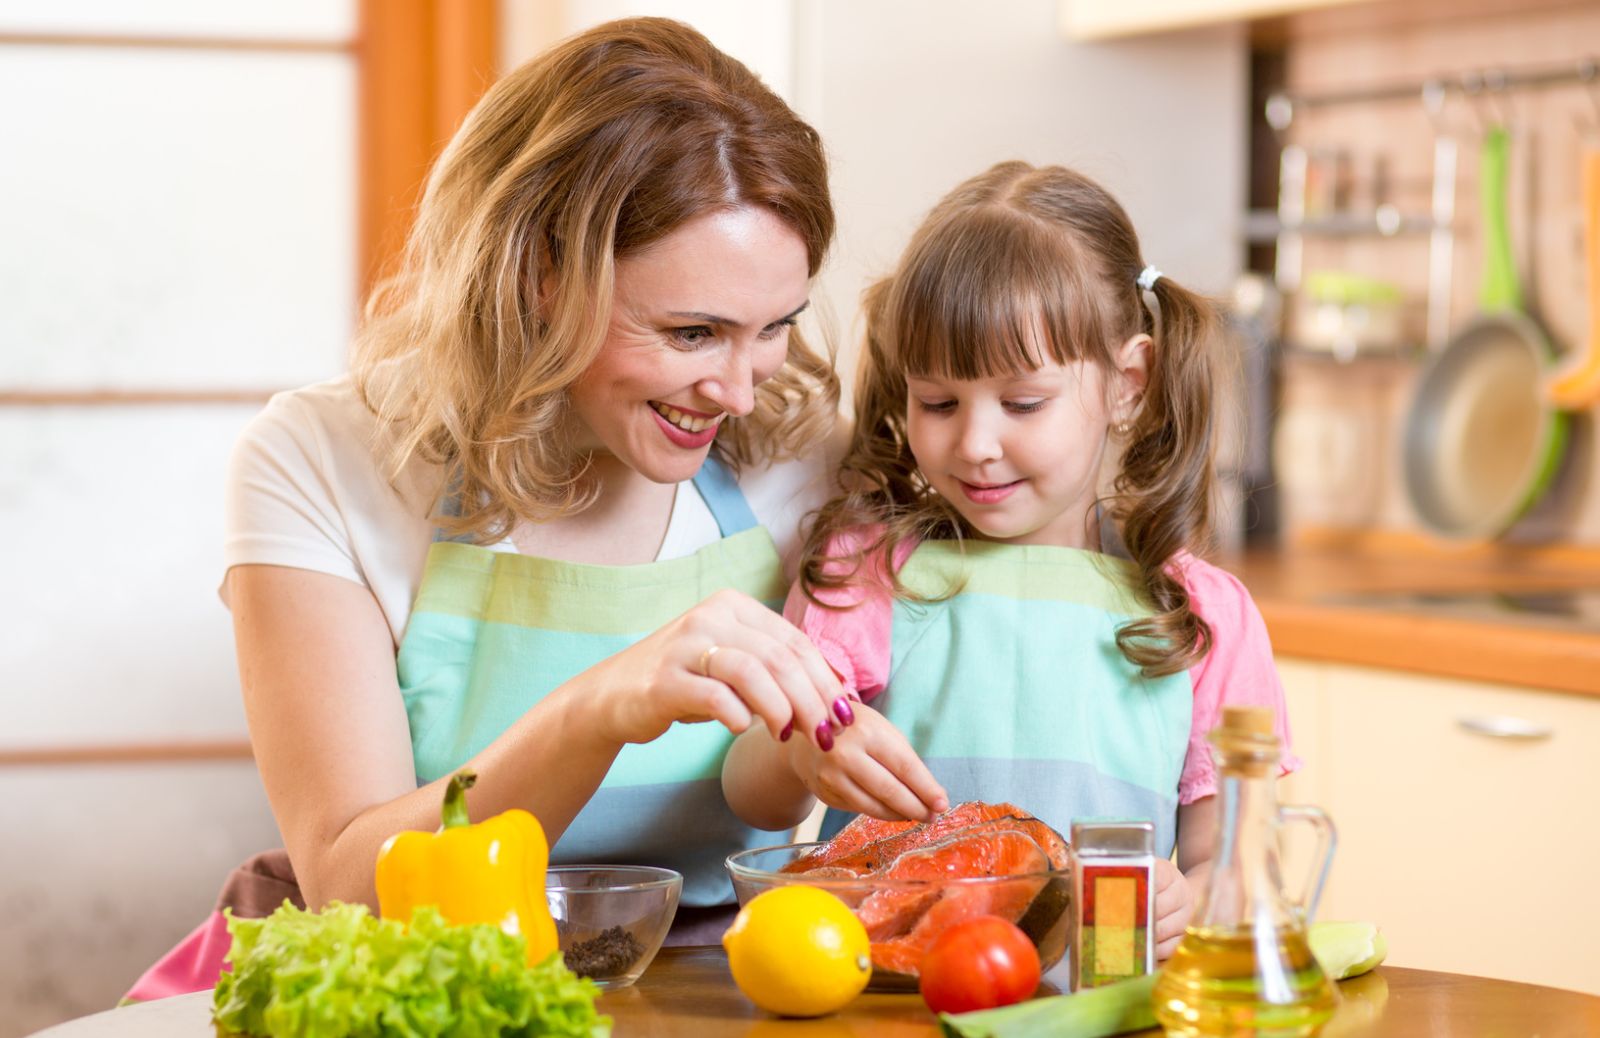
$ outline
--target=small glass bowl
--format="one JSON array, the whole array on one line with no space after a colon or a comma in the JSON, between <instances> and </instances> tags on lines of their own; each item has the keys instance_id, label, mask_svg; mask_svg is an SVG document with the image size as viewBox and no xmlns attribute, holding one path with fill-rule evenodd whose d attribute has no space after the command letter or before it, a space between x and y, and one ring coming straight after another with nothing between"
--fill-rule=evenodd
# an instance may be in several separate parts
<instances>
[{"instance_id":1,"label":"small glass bowl","mask_svg":"<svg viewBox=\"0 0 1600 1038\"><path fill-rule=\"evenodd\" d=\"M995 903L997 898L1031 898L1014 920L1034 944L1040 956L1042 973L1058 963L1065 954L1071 930L1071 871L1060 869L1014 875L929 879L845 878L815 877L802 873L781 873L782 867L824 844L812 842L753 849L731 855L725 860L740 907L765 890L784 885L805 884L833 893L860 915L859 907L872 895L882 892L925 893L928 903L947 897L971 897L981 903ZM875 966L867 991L915 991L919 982L917 976ZM967 915L953 914L951 924ZM938 934L926 934L929 943Z\"/></svg>"},{"instance_id":2,"label":"small glass bowl","mask_svg":"<svg viewBox=\"0 0 1600 1038\"><path fill-rule=\"evenodd\" d=\"M567 865L549 867L546 879L547 904L556 924L559 945L569 969L596 982L603 990L630 986L650 965L672 925L681 892L682 876L673 870L646 866Z\"/></svg>"}]
</instances>

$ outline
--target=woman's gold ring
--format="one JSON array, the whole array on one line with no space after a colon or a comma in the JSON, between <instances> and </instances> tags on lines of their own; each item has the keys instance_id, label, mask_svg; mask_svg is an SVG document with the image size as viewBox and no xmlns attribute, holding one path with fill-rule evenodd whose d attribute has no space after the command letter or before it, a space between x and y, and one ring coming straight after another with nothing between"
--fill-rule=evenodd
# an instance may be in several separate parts
<instances>
[{"instance_id":1,"label":"woman's gold ring","mask_svg":"<svg viewBox=\"0 0 1600 1038\"><path fill-rule=\"evenodd\" d=\"M702 653L699 662L699 672L705 677L710 678L709 669L712 658L719 650L720 646L713 644Z\"/></svg>"}]
</instances>

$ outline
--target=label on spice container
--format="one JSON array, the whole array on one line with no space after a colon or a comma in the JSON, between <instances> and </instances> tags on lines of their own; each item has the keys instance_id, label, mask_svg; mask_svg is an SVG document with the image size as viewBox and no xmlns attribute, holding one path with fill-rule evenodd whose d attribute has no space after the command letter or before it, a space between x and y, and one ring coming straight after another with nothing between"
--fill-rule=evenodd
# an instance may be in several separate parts
<instances>
[{"instance_id":1,"label":"label on spice container","mask_svg":"<svg viewBox=\"0 0 1600 1038\"><path fill-rule=\"evenodd\" d=\"M1149 937L1148 909L1150 869L1137 866L1106 866L1084 865L1082 879L1083 891L1078 986L1088 987L1145 974Z\"/></svg>"}]
</instances>

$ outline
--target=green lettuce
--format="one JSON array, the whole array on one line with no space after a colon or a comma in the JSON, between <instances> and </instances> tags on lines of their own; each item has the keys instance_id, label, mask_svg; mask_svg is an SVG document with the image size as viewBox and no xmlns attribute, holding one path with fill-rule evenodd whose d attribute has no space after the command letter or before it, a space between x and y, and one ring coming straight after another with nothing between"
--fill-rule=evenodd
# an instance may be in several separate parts
<instances>
[{"instance_id":1,"label":"green lettuce","mask_svg":"<svg viewBox=\"0 0 1600 1038\"><path fill-rule=\"evenodd\" d=\"M334 902L319 913L301 911L287 902L266 919L229 919L232 971L222 973L214 993L213 1016L219 1030L264 1038L465 1038L608 1038L612 1021L594 1010L599 987L567 970L558 951L533 968L526 967L526 941L490 925L449 926L433 907L419 907L408 924L373 917L365 907Z\"/></svg>"}]
</instances>

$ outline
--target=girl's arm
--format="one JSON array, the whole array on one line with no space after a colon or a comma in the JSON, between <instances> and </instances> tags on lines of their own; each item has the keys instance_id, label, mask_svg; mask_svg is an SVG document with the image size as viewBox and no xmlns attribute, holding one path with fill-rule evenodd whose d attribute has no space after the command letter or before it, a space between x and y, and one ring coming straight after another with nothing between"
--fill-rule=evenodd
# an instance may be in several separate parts
<instances>
[{"instance_id":1,"label":"girl's arm","mask_svg":"<svg viewBox=\"0 0 1600 1038\"><path fill-rule=\"evenodd\" d=\"M1191 605L1213 630L1212 651L1190 670L1194 702L1187 754L1179 789L1180 798L1192 801L1178 808L1177 867L1167 864L1158 880L1158 955L1164 958L1171 953L1193 913L1195 899L1209 878L1216 827L1216 776L1207 735L1220 721L1224 704L1273 706L1277 716L1277 733L1285 750L1283 771L1293 771L1300 763L1292 753L1283 693L1264 622L1247 591L1234 575L1186 554L1177 566L1191 594Z\"/></svg>"},{"instance_id":2,"label":"girl's arm","mask_svg":"<svg viewBox=\"0 0 1600 1038\"><path fill-rule=\"evenodd\" d=\"M735 816L748 825L761 830L778 831L793 828L808 816L815 806L816 800L781 754L782 743L774 741L769 734L759 727L753 727L738 736L724 761L722 773L722 786L725 798Z\"/></svg>"},{"instance_id":3,"label":"girl's arm","mask_svg":"<svg viewBox=\"0 0 1600 1038\"><path fill-rule=\"evenodd\" d=\"M824 608L808 597L799 583L792 587L783 611L783 622L814 647L850 695L830 704L832 726L829 739L797 730L786 740L777 738L780 732L741 734L725 760L722 775L724 797L737 817L753 827L771 830L789 829L808 816L818 798L832 807L891 820L926 817L947 807L946 795L900 731L858 697L882 690L888 678L893 602L880 573L878 582L862 582L820 592L832 608ZM830 559L848 559L865 535L857 531L828 544L823 554Z\"/></svg>"},{"instance_id":4,"label":"girl's arm","mask_svg":"<svg viewBox=\"0 0 1600 1038\"><path fill-rule=\"evenodd\" d=\"M1171 955L1192 919L1198 895L1209 879L1214 849L1216 818L1216 796L1207 796L1178 808L1176 865L1164 859L1157 860L1156 879L1157 884L1155 937L1157 958L1162 961Z\"/></svg>"},{"instance_id":5,"label":"girl's arm","mask_svg":"<svg viewBox=\"0 0 1600 1038\"><path fill-rule=\"evenodd\" d=\"M724 763L722 782L725 798L737 817L756 828L779 830L794 827L809 814L817 799L840 810L891 820L926 819L948 807L946 794L898 728L869 706L853 701L848 704L852 723L837 730L832 751L822 752L812 742L795 737L787 741L775 741L765 730L753 729L739 736Z\"/></svg>"},{"instance_id":6,"label":"girl's arm","mask_svg":"<svg viewBox=\"0 0 1600 1038\"><path fill-rule=\"evenodd\" d=\"M333 899L376 905L373 868L380 845L397 831L436 829L444 779L417 789L408 723L398 686L392 637L375 597L359 584L327 574L277 566L239 565L227 574L245 706L258 768L308 904L315 909ZM741 732L757 717L774 733L793 716L814 727L842 691L811 643L758 602L733 592L721 592L638 643L559 686L468 763L480 775L471 798L475 818L521 806L538 817L553 845L596 790L624 743L656 739L675 721L714 720ZM718 681L698 674L698 662L708 646L719 645Z\"/></svg>"},{"instance_id":7,"label":"girl's arm","mask_svg":"<svg viewBox=\"0 0 1600 1038\"><path fill-rule=\"evenodd\" d=\"M1216 834L1216 796L1203 797L1189 804L1180 806L1178 812L1177 847L1177 867L1187 876L1203 869L1208 870L1214 854L1214 845Z\"/></svg>"}]
</instances>

